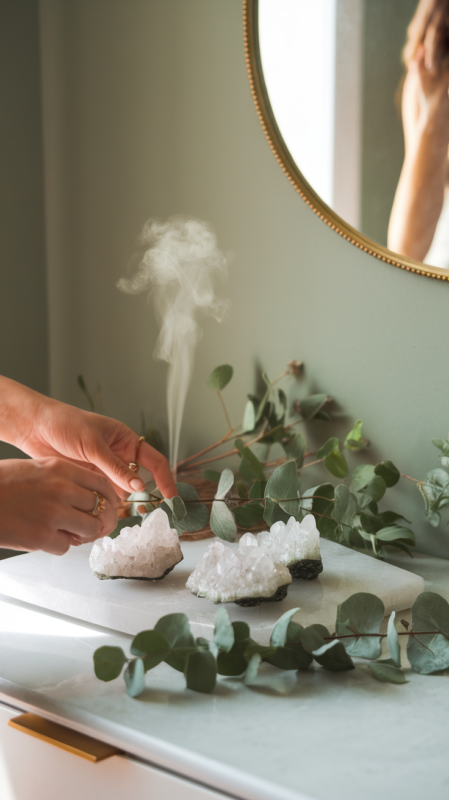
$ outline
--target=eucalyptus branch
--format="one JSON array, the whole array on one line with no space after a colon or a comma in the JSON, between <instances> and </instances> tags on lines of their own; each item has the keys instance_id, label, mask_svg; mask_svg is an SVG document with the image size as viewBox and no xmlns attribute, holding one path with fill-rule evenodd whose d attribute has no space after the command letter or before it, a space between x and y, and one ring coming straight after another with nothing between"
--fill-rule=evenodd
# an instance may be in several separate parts
<instances>
[{"instance_id":1,"label":"eucalyptus branch","mask_svg":"<svg viewBox=\"0 0 449 800\"><path fill-rule=\"evenodd\" d=\"M331 636L317 623L304 627L292 619L301 609L294 608L286 611L273 626L269 645L260 645L252 638L248 623L232 622L224 606L220 607L216 615L213 640L193 637L187 616L183 612L160 617L154 628L137 634L131 644L132 659L118 646L103 646L94 651L94 668L96 677L103 681L112 681L120 675L123 669L127 693L134 698L145 690L145 674L163 661L185 674L187 688L210 694L215 688L217 676L224 675L249 684L255 681L261 661L281 669L297 671L298 679L315 661L326 671L335 673L334 681L343 672L356 669L353 657L364 658L373 677L380 681L398 684L408 683L401 665L400 637L408 636L407 655L412 671L426 675L447 669L449 665L449 605L440 595L426 591L418 597L412 607L412 624L410 630L397 632L394 611L390 617L386 634L379 631L385 615L384 603L373 594L355 593L336 608L335 631ZM421 640L425 636L439 639L434 651ZM390 658L382 660L381 642L387 638ZM416 622L424 616L429 621L427 630L417 630ZM243 640L241 630L244 625L247 631Z\"/></svg>"}]
</instances>

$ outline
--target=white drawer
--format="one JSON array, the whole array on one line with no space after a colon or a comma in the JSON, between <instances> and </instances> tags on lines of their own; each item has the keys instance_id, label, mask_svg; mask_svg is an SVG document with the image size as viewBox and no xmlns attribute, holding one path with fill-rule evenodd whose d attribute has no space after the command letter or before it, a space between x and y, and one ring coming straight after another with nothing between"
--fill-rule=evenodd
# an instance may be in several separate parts
<instances>
[{"instance_id":1,"label":"white drawer","mask_svg":"<svg viewBox=\"0 0 449 800\"><path fill-rule=\"evenodd\" d=\"M9 726L8 721L18 716L18 712L0 704L0 799L5 800L121 800L134 796L152 800L223 800L227 796L205 788L123 755L114 755L95 764Z\"/></svg>"}]
</instances>

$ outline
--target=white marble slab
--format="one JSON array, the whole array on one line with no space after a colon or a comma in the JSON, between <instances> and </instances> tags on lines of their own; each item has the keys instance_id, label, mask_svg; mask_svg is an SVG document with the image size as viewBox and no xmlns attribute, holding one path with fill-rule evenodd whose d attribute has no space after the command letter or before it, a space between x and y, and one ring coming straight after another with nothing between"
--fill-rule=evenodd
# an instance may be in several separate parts
<instances>
[{"instance_id":1,"label":"white marble slab","mask_svg":"<svg viewBox=\"0 0 449 800\"><path fill-rule=\"evenodd\" d=\"M196 635L211 636L217 607L212 602L195 597L185 587L185 581L212 540L183 543L184 560L162 581L151 582L127 580L101 581L92 575L88 562L91 544L73 548L63 557L53 556L41 552L28 554L2 562L0 566L0 594L130 635L151 628L162 615L182 611L187 614ZM262 643L267 641L274 622L287 610L294 607L301 608L295 618L305 625L318 621L333 630L337 605L354 593L363 591L376 594L383 600L387 614L409 608L423 589L423 579L419 576L322 539L321 545L324 570L316 581L293 581L285 601L265 604L252 608L242 608L232 603L226 605L232 620L246 620L250 625L253 637Z\"/></svg>"}]
</instances>

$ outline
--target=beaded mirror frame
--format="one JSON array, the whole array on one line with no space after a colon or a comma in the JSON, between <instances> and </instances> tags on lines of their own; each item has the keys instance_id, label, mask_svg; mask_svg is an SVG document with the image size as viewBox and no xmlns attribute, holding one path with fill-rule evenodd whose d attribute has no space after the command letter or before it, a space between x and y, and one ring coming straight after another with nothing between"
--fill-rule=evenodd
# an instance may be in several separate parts
<instances>
[{"instance_id":1,"label":"beaded mirror frame","mask_svg":"<svg viewBox=\"0 0 449 800\"><path fill-rule=\"evenodd\" d=\"M402 270L426 277L449 282L449 270L433 267L395 253L370 239L349 225L341 218L324 202L307 181L296 164L287 147L277 124L269 99L262 68L258 30L258 0L243 0L243 16L245 55L251 91L261 125L273 153L282 170L299 195L322 221L344 239L362 251L375 258Z\"/></svg>"}]
</instances>

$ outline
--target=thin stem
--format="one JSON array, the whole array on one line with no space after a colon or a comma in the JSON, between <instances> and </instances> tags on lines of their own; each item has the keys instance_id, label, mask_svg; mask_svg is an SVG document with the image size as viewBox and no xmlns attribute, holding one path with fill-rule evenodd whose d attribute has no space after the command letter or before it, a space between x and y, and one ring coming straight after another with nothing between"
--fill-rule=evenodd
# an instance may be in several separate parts
<instances>
[{"instance_id":1,"label":"thin stem","mask_svg":"<svg viewBox=\"0 0 449 800\"><path fill-rule=\"evenodd\" d=\"M404 477L411 481L412 481L417 484L423 485L425 482L426 481L421 481L414 478L403 473L400 473L402 477Z\"/></svg>"},{"instance_id":2,"label":"thin stem","mask_svg":"<svg viewBox=\"0 0 449 800\"><path fill-rule=\"evenodd\" d=\"M219 441L207 447L193 455L177 463L177 471L181 467L188 463L218 447L225 443L232 435L237 428L231 428L226 435L222 437Z\"/></svg>"},{"instance_id":3,"label":"thin stem","mask_svg":"<svg viewBox=\"0 0 449 800\"><path fill-rule=\"evenodd\" d=\"M307 463L309 464L304 464L302 468L300 469L304 469L306 468L323 462L324 460L324 458L314 461Z\"/></svg>"},{"instance_id":4,"label":"thin stem","mask_svg":"<svg viewBox=\"0 0 449 800\"><path fill-rule=\"evenodd\" d=\"M227 423L229 427L229 430L232 430L233 428L224 400L221 393L219 389L217 389L217 394L220 400L226 419Z\"/></svg>"}]
</instances>

